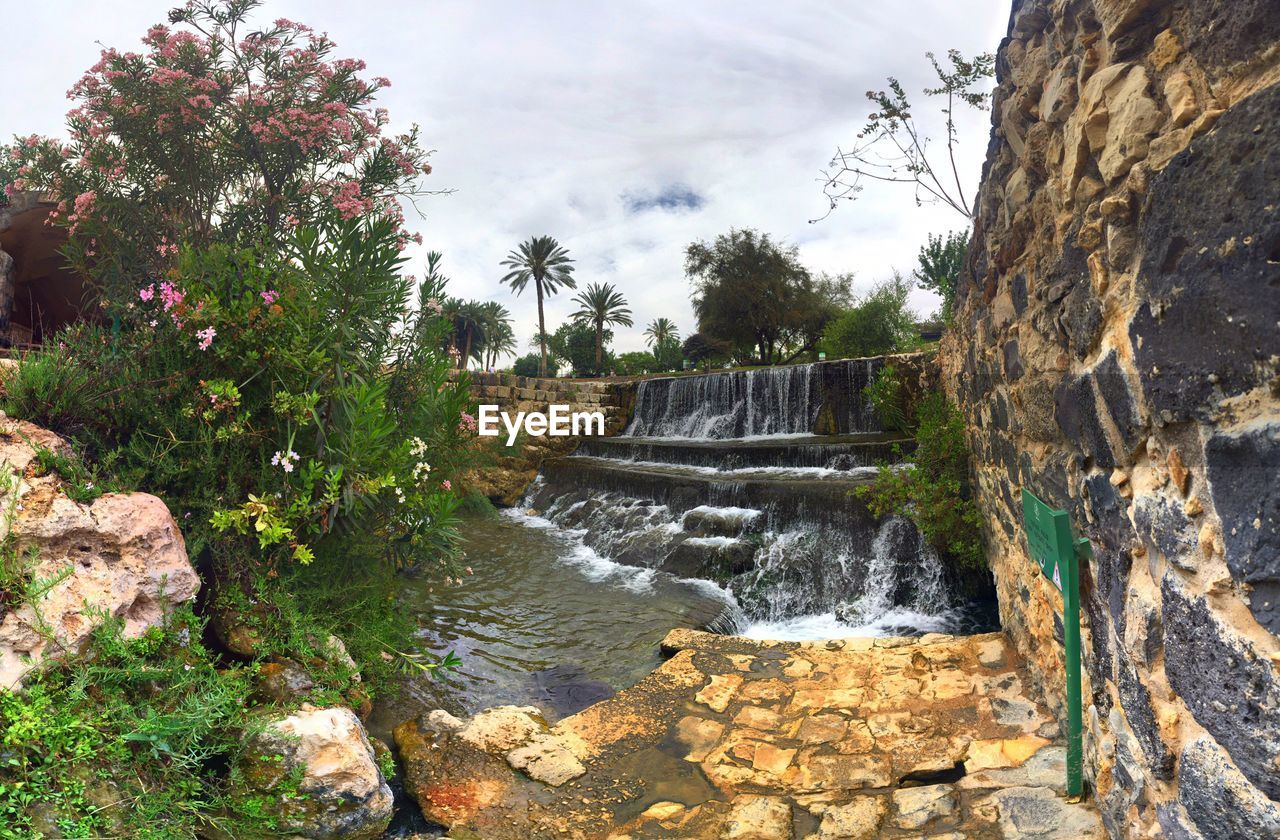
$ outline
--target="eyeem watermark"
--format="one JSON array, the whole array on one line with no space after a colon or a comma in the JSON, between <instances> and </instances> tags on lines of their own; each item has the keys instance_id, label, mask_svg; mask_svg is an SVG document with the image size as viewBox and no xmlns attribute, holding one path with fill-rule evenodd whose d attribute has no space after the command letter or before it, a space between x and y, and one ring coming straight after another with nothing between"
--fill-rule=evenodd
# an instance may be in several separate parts
<instances>
[{"instance_id":1,"label":"eyeem watermark","mask_svg":"<svg viewBox=\"0 0 1280 840\"><path fill-rule=\"evenodd\" d=\"M571 412L569 406L562 404L551 404L548 412L518 412L513 419L509 413L500 411L498 405L484 404L479 405L478 434L482 436L500 436L499 421L507 431L507 446L513 445L521 429L531 436L555 436L604 435L605 417L604 412Z\"/></svg>"}]
</instances>

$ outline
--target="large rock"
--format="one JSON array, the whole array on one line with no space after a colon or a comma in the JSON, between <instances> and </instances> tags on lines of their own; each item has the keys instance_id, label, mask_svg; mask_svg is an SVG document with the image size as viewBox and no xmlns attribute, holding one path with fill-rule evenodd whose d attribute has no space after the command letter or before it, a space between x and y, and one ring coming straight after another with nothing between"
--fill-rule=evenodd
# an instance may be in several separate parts
<instances>
[{"instance_id":1,"label":"large rock","mask_svg":"<svg viewBox=\"0 0 1280 840\"><path fill-rule=\"evenodd\" d=\"M1231 763L1223 751L1210 738L1200 738L1188 744L1182 754L1179 773L1179 800L1192 820L1204 835L1215 840L1255 840L1259 838L1280 837L1280 805L1259 793Z\"/></svg>"},{"instance_id":2,"label":"large rock","mask_svg":"<svg viewBox=\"0 0 1280 840\"><path fill-rule=\"evenodd\" d=\"M103 495L89 505L77 503L67 496L57 475L40 475L36 446L69 457L70 449L61 437L28 423L3 419L0 424L0 473L7 481L0 503L13 516L0 519L0 533L10 539L14 558L33 558L25 579L43 582L41 594L31 603L15 600L0 608L0 688L17 688L26 674L46 658L77 652L107 614L122 619L124 636L133 639L163 620L167 610L193 599L201 583L187 558L184 540L165 504L157 497L140 493Z\"/></svg>"},{"instance_id":3,"label":"large rock","mask_svg":"<svg viewBox=\"0 0 1280 840\"><path fill-rule=\"evenodd\" d=\"M250 742L240 766L244 795L261 795L280 822L282 832L314 840L333 838L364 840L382 835L393 816L393 795L382 774L366 731L352 711L344 707L318 708L304 705L300 711L273 722Z\"/></svg>"}]
</instances>

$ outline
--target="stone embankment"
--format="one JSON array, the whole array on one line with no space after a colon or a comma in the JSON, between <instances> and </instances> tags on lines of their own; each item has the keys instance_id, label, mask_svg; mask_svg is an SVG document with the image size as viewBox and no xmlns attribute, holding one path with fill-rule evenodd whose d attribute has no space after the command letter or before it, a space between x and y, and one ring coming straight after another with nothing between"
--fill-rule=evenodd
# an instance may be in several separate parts
<instances>
[{"instance_id":1,"label":"stone embankment","mask_svg":"<svg viewBox=\"0 0 1280 840\"><path fill-rule=\"evenodd\" d=\"M569 412L603 412L605 416L605 435L618 435L627 425L635 400L635 382L599 382L525 377L512 374L472 372L472 394L478 403L498 405L500 410L514 415L518 412L549 412L552 404L567 406ZM495 504L506 507L516 504L537 475L543 461L572 453L581 439L573 436L562 437L522 435L512 447L505 446L505 430L500 438L487 439L495 461L474 470L464 481L466 488L487 497Z\"/></svg>"},{"instance_id":2,"label":"stone embankment","mask_svg":"<svg viewBox=\"0 0 1280 840\"><path fill-rule=\"evenodd\" d=\"M395 730L410 794L458 840L597 840L719 840L866 840L880 838L1089 840L1106 836L1092 806L1064 801L1065 754L1053 716L1027 694L1026 673L1002 635L908 639L855 639L810 643L770 643L677 629L663 642L671 658L639 684L551 726L530 708L500 707L462 721L437 710Z\"/></svg>"},{"instance_id":3,"label":"stone embankment","mask_svg":"<svg viewBox=\"0 0 1280 840\"><path fill-rule=\"evenodd\" d=\"M1114 836L1236 840L1280 837L1280 328L1280 10L1274 0L1018 0L998 56L992 134L954 319L941 350L942 380L966 416L976 484L1005 628L1052 708L1062 709L1061 596L1026 554L1018 492L1025 487L1070 514L1078 533L1091 541L1094 557L1083 569L1086 773Z\"/></svg>"}]
</instances>

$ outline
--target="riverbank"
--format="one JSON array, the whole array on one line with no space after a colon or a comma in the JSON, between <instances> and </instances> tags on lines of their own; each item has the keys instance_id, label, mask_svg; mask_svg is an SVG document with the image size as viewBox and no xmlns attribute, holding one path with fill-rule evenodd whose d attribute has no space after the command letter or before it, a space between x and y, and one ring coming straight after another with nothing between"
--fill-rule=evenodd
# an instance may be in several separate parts
<instances>
[{"instance_id":1,"label":"riverbank","mask_svg":"<svg viewBox=\"0 0 1280 840\"><path fill-rule=\"evenodd\" d=\"M1066 766L1057 726L1048 711L1028 694L1024 669L1000 634L960 637L932 635L917 639L853 639L803 643L763 642L677 629L662 642L671 658L631 688L550 726L535 710L501 706L463 721L444 712L427 712L395 730L407 788L430 818L450 827L450 837L489 840L699 838L754 840L861 838L1103 838L1099 817L1089 804L1071 805L1061 798Z\"/></svg>"}]
</instances>

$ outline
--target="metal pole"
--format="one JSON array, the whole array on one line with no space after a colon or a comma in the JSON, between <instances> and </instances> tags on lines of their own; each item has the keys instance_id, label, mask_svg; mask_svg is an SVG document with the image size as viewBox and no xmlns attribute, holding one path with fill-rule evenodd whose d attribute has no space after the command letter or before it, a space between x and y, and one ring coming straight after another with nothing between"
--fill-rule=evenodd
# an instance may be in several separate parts
<instances>
[{"instance_id":1,"label":"metal pole","mask_svg":"<svg viewBox=\"0 0 1280 840\"><path fill-rule=\"evenodd\" d=\"M1082 692L1080 637L1080 598L1079 573L1081 556L1090 556L1090 547L1087 539L1079 539L1075 545L1075 551L1068 553L1066 560L1068 564L1063 582L1064 612L1064 639L1066 667L1067 721L1067 796L1071 802L1079 801L1083 797Z\"/></svg>"}]
</instances>

